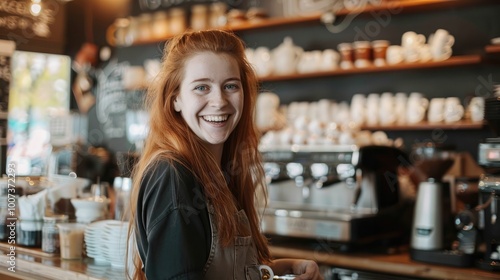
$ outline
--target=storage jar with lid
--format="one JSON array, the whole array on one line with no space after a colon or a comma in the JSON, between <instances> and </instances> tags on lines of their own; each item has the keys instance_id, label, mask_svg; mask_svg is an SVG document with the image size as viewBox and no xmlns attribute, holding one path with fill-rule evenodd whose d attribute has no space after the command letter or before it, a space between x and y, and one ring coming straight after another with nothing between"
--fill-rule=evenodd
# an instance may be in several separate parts
<instances>
[{"instance_id":1,"label":"storage jar with lid","mask_svg":"<svg viewBox=\"0 0 500 280\"><path fill-rule=\"evenodd\" d=\"M49 253L59 253L60 251L59 230L57 226L58 223L68 223L68 215L55 215L53 216L46 216L43 218L42 237L42 251Z\"/></svg>"}]
</instances>

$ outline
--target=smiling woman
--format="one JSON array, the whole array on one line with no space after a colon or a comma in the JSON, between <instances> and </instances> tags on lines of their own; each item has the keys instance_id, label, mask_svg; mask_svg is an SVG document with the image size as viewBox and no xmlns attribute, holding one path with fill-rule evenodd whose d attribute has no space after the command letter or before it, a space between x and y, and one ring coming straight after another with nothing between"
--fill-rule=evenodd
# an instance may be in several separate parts
<instances>
[{"instance_id":1,"label":"smiling woman","mask_svg":"<svg viewBox=\"0 0 500 280\"><path fill-rule=\"evenodd\" d=\"M262 279L273 274L295 273L302 279L321 279L317 264L311 261L286 259L271 260L266 238L261 234L259 217L255 207L257 190L262 187L265 191L264 173L258 147L258 133L253 119L257 94L257 78L246 58L242 41L232 33L213 30L185 33L174 38L167 44L162 68L155 82L149 90L147 106L150 114L150 130L140 159L133 173L134 185L132 196L133 205L131 215L133 221L130 232L137 240L137 252L132 252L135 256L135 279Z\"/></svg>"},{"instance_id":2,"label":"smiling woman","mask_svg":"<svg viewBox=\"0 0 500 280\"><path fill-rule=\"evenodd\" d=\"M192 57L186 62L184 74L185 78L181 84L178 97L174 101L175 111L180 113L192 131L201 139L206 143L207 147L219 161L222 156L222 149L224 143L236 126L240 118L243 107L243 95L238 66L237 61L228 55L224 54L217 54L210 52L203 52Z\"/></svg>"}]
</instances>

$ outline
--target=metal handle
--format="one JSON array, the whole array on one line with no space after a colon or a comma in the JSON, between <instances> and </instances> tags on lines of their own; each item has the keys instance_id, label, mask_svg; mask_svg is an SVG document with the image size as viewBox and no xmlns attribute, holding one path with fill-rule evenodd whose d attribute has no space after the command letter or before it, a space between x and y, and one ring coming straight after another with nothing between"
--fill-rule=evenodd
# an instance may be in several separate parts
<instances>
[{"instance_id":1,"label":"metal handle","mask_svg":"<svg viewBox=\"0 0 500 280\"><path fill-rule=\"evenodd\" d=\"M495 194L494 192L493 192L485 203L478 205L473 209L476 211L481 211L488 207L491 203L494 198Z\"/></svg>"},{"instance_id":2,"label":"metal handle","mask_svg":"<svg viewBox=\"0 0 500 280\"><path fill-rule=\"evenodd\" d=\"M491 223L493 226L496 222L497 218L497 198L494 192L493 192L491 196L491 204L490 208L491 214Z\"/></svg>"},{"instance_id":3,"label":"metal handle","mask_svg":"<svg viewBox=\"0 0 500 280\"><path fill-rule=\"evenodd\" d=\"M265 265L259 265L258 267L261 277L262 280L272 280L274 276L274 274L272 270L269 266Z\"/></svg>"},{"instance_id":4,"label":"metal handle","mask_svg":"<svg viewBox=\"0 0 500 280\"><path fill-rule=\"evenodd\" d=\"M358 201L361 195L362 181L363 177L362 176L362 171L361 169L357 169L356 172L356 187L355 187L353 200L351 205L351 209L356 209Z\"/></svg>"}]
</instances>

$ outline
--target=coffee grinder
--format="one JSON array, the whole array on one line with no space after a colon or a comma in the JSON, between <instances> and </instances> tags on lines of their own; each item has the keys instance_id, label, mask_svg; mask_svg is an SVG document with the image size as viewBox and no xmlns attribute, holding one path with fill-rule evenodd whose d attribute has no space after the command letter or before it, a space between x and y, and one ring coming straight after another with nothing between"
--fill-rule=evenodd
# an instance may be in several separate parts
<instances>
[{"instance_id":1,"label":"coffee grinder","mask_svg":"<svg viewBox=\"0 0 500 280\"><path fill-rule=\"evenodd\" d=\"M500 180L500 97L492 97L485 100L485 118L489 126L494 134L494 138L487 138L484 142L479 144L478 151L478 164L484 168L485 172L481 177L479 181L479 204L476 208L479 212L480 227L482 231L485 248L483 255L477 262L477 266L482 269L493 271L500 271L500 218Z\"/></svg>"},{"instance_id":2,"label":"coffee grinder","mask_svg":"<svg viewBox=\"0 0 500 280\"><path fill-rule=\"evenodd\" d=\"M453 226L453 220L451 216L450 189L449 183L443 182L442 177L454 163L455 153L452 151L437 147L432 143L426 143L415 150L416 160L414 163L415 170L426 179L419 184L416 198L411 236L411 245L410 256L412 260L430 263L457 266L470 266L473 262L473 256L456 250L451 250L451 242L448 232Z\"/></svg>"}]
</instances>

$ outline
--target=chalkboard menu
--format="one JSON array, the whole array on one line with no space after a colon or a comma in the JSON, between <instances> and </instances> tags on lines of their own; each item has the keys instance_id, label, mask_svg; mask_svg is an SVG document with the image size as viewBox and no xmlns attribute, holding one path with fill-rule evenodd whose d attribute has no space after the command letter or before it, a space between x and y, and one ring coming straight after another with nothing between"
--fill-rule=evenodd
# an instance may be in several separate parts
<instances>
[{"instance_id":1,"label":"chalkboard menu","mask_svg":"<svg viewBox=\"0 0 500 280\"><path fill-rule=\"evenodd\" d=\"M0 39L14 41L18 50L22 50L55 53L62 53L64 47L65 17L64 1L52 0L37 1L23 0L0 0Z\"/></svg>"},{"instance_id":2,"label":"chalkboard menu","mask_svg":"<svg viewBox=\"0 0 500 280\"><path fill-rule=\"evenodd\" d=\"M9 87L12 76L11 73L11 57L15 50L15 43L11 41L0 40L0 114L8 111L9 91Z\"/></svg>"},{"instance_id":3,"label":"chalkboard menu","mask_svg":"<svg viewBox=\"0 0 500 280\"><path fill-rule=\"evenodd\" d=\"M131 99L134 95L123 88L123 74L125 70L129 65L128 61L122 62L112 59L102 68L95 72L97 82L93 92L96 98L96 104L88 111L89 123L88 141L90 145L98 146L105 145L114 152L119 151L130 151L131 145L127 138L127 111L133 107L128 106L129 100L134 103Z\"/></svg>"},{"instance_id":4,"label":"chalkboard menu","mask_svg":"<svg viewBox=\"0 0 500 280\"><path fill-rule=\"evenodd\" d=\"M7 148L7 142L6 138L7 134L7 126L8 106L9 98L10 82L12 77L11 72L11 58L14 52L15 48L15 43L11 41L0 40L0 174L6 174Z\"/></svg>"},{"instance_id":5,"label":"chalkboard menu","mask_svg":"<svg viewBox=\"0 0 500 280\"><path fill-rule=\"evenodd\" d=\"M11 57L15 49L15 43L11 41L0 40L0 112L7 112L8 110L9 90L9 86L11 78Z\"/></svg>"}]
</instances>

